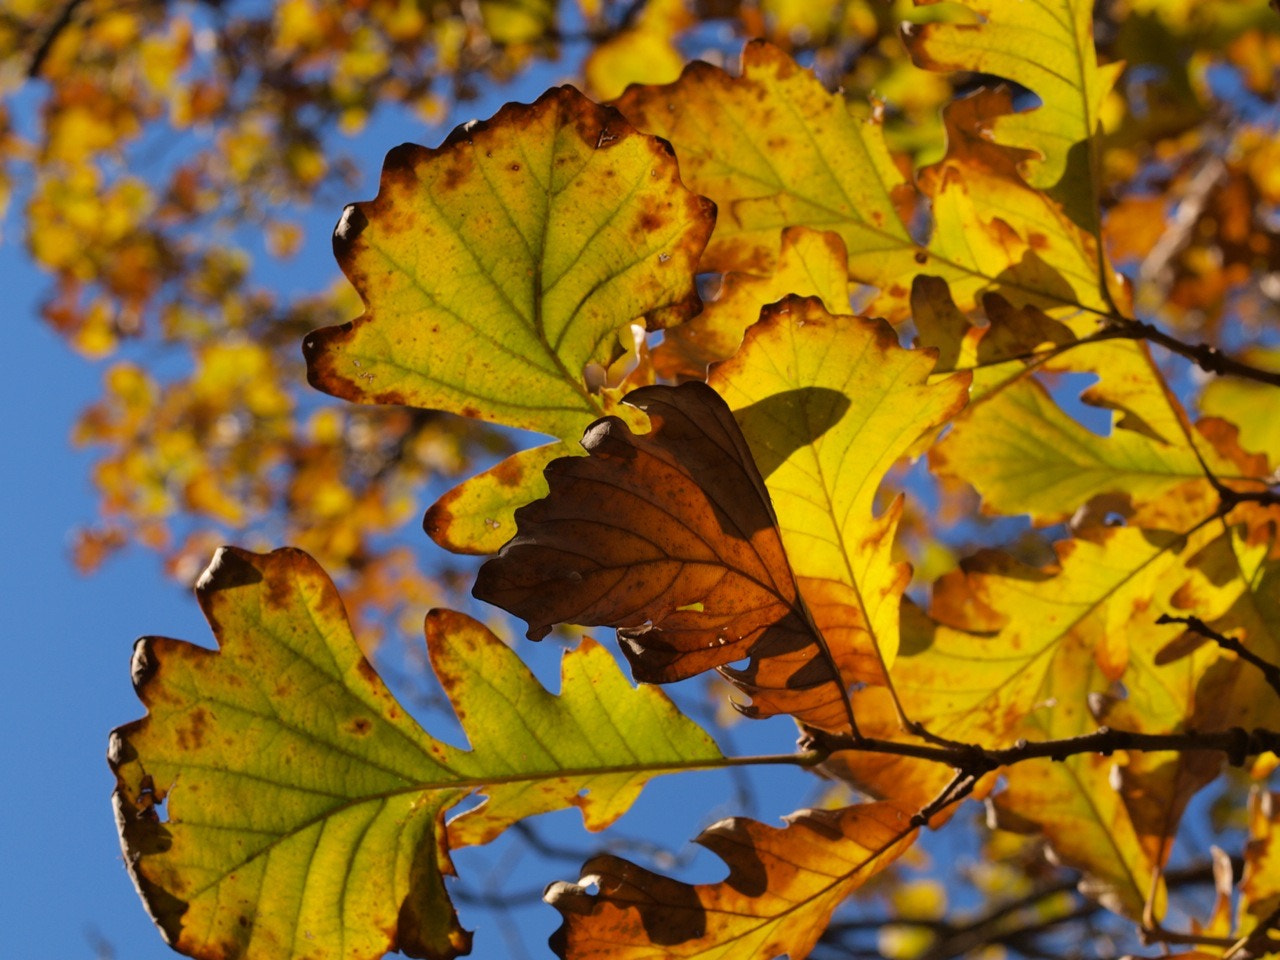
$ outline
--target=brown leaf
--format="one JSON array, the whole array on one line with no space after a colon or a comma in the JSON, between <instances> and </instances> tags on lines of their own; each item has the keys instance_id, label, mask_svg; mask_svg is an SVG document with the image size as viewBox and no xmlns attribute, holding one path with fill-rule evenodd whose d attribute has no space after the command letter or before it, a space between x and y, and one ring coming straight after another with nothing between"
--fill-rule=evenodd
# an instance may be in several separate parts
<instances>
[{"instance_id":1,"label":"brown leaf","mask_svg":"<svg viewBox=\"0 0 1280 960\"><path fill-rule=\"evenodd\" d=\"M780 829L740 817L715 823L696 840L728 864L729 876L717 883L691 885L655 874L620 858L600 855L585 864L580 884L554 883L544 897L560 911L565 921L550 942L558 954L575 960L668 957L696 958L807 956L825 929L834 908L903 853L917 835L907 814L888 802L854 805L838 811L802 810L787 818L787 826ZM593 882L599 893L589 894L584 887Z\"/></svg>"},{"instance_id":2,"label":"brown leaf","mask_svg":"<svg viewBox=\"0 0 1280 960\"><path fill-rule=\"evenodd\" d=\"M473 593L526 619L530 639L541 639L556 622L614 626L638 680L667 683L750 657L755 661L747 671L729 671L743 691L758 698L766 675L777 696L794 701L800 689L818 697L840 694L826 647L805 606L784 551L769 495L735 420L723 400L706 384L695 381L677 387L655 386L633 391L625 400L649 415L652 432L636 436L616 417L603 417L589 428L582 442L590 456L554 460L546 469L550 495L517 511L517 536L481 568ZM756 669L768 659L770 670Z\"/></svg>"}]
</instances>

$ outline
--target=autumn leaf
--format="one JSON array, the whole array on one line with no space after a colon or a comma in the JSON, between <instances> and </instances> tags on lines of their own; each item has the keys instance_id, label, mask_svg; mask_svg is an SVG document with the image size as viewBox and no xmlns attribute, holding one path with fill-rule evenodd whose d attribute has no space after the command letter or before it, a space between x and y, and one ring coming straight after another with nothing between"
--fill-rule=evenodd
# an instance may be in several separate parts
<instances>
[{"instance_id":1,"label":"autumn leaf","mask_svg":"<svg viewBox=\"0 0 1280 960\"><path fill-rule=\"evenodd\" d=\"M744 332L760 318L761 309L790 295L817 296L833 315L849 310L849 278L845 248L837 233L822 233L802 227L790 227L783 231L779 257L773 271L767 275L733 272L723 275L716 297L705 304L702 313L665 332L663 340L652 352L656 371L670 379L705 379L707 365L731 357L742 343Z\"/></svg>"},{"instance_id":2,"label":"autumn leaf","mask_svg":"<svg viewBox=\"0 0 1280 960\"><path fill-rule=\"evenodd\" d=\"M936 359L931 352L903 350L885 322L830 314L817 299L792 297L766 309L735 357L714 367L709 383L725 397L739 423L772 496L786 549L806 602L841 667L845 682L883 682L898 650L898 609L910 570L890 556L903 501L899 498L877 517L872 506L886 472L923 435L937 428L964 406L969 377L962 375L931 385L926 383ZM836 717L816 718L799 712L800 719L830 729Z\"/></svg>"},{"instance_id":3,"label":"autumn leaf","mask_svg":"<svg viewBox=\"0 0 1280 960\"><path fill-rule=\"evenodd\" d=\"M680 158L684 181L717 204L721 214L702 262L704 269L768 273L778 258L781 231L799 225L838 234L846 246L850 278L881 288L872 312L897 320L905 315L908 277L923 271L947 279L964 310L983 292L997 289L1019 305L1031 302L1075 316L1085 326L1096 320L1079 312L1109 309L1111 278L1101 270L1096 238L1078 228L1054 201L1028 185L1018 171L1019 152L989 142L983 131L992 118L1012 110L1007 93L989 90L948 106L948 155L921 174L922 188L932 202L933 234L928 243L918 243L904 221L916 193L890 159L877 119L856 120L841 94L833 94L780 50L760 40L745 47L738 78L705 63L692 63L675 83L664 86L633 86L615 103L633 125L671 140Z\"/></svg>"},{"instance_id":4,"label":"autumn leaf","mask_svg":"<svg viewBox=\"0 0 1280 960\"><path fill-rule=\"evenodd\" d=\"M619 858L603 855L585 863L579 884L554 884L544 896L565 918L551 942L560 958L625 960L662 956L696 958L789 956L793 960L805 959L822 934L835 907L904 852L917 834L908 816L889 803L854 805L839 811L805 810L792 815L781 829L738 817L712 825L696 841L718 855L730 867L727 879L716 883L689 885L656 874ZM584 889L593 883L599 890L593 894Z\"/></svg>"},{"instance_id":5,"label":"autumn leaf","mask_svg":"<svg viewBox=\"0 0 1280 960\"><path fill-rule=\"evenodd\" d=\"M614 626L637 679L665 684L750 657L746 670L725 672L758 703L746 711L779 712L767 705L779 702L847 723L847 702L830 653L799 592L785 552L767 490L735 420L722 399L704 383L692 381L677 387L653 386L634 391L625 399L648 415L652 430L637 436L615 417L594 423L582 441L589 457L554 460L546 469L550 495L517 511L517 536L481 568L472 593L527 620L530 639L540 639L561 622Z\"/></svg>"},{"instance_id":6,"label":"autumn leaf","mask_svg":"<svg viewBox=\"0 0 1280 960\"><path fill-rule=\"evenodd\" d=\"M574 435L604 410L583 379L588 363L608 364L616 333L634 319L645 316L654 329L685 318L700 306L692 277L714 215L710 205L681 186L675 160L663 143L635 132L615 111L592 104L571 88L557 88L530 105L509 104L490 120L459 128L436 150L406 144L388 154L377 199L348 207L335 234L335 255L366 303L366 312L352 323L315 332L305 342L311 383L344 399L442 409L564 438Z\"/></svg>"},{"instance_id":7,"label":"autumn leaf","mask_svg":"<svg viewBox=\"0 0 1280 960\"><path fill-rule=\"evenodd\" d=\"M1064 521L1091 498L1104 493L1124 494L1133 506L1143 505L1192 480L1207 484L1202 456L1220 479L1244 479L1235 465L1216 455L1211 446L1202 442L1203 452L1187 443L1163 443L1139 432L1113 427L1109 436L1100 436L1067 415L1037 380L1025 378L1007 385L998 395L989 395L956 429L930 452L930 465L941 474L963 478L976 487L989 511L1013 515L1027 512L1038 524Z\"/></svg>"},{"instance_id":8,"label":"autumn leaf","mask_svg":"<svg viewBox=\"0 0 1280 960\"><path fill-rule=\"evenodd\" d=\"M589 369L608 367L618 348L617 333L639 317L653 330L688 317L700 306L693 275L715 217L713 205L684 188L668 145L634 131L619 115L566 87L550 91L532 105L509 104L489 121L461 126L436 150L405 144L388 154L377 199L348 207L334 236L335 254L367 306L356 321L311 333L304 345L312 384L345 399L440 409L566 439L577 438L586 424L615 406L588 382ZM444 507L434 520L442 542L480 551L469 530L448 524ZM514 506L537 496L536 484L506 491ZM467 489L454 498L492 497L492 490Z\"/></svg>"},{"instance_id":9,"label":"autumn leaf","mask_svg":"<svg viewBox=\"0 0 1280 960\"><path fill-rule=\"evenodd\" d=\"M721 215L702 262L703 270L765 272L777 258L781 231L790 225L837 232L847 248L851 276L871 283L871 276L908 276L915 267L913 242L894 205L896 195L910 190L891 158L874 121L855 121L842 98L830 95L812 75L775 46L754 40L744 50L740 78L703 62L691 63L677 82L663 86L632 86L615 104L636 127L660 135L674 144L686 184L717 202Z\"/></svg>"},{"instance_id":10,"label":"autumn leaf","mask_svg":"<svg viewBox=\"0 0 1280 960\"><path fill-rule=\"evenodd\" d=\"M1013 80L1039 95L1041 105L1014 113L1010 110L992 123L992 137L999 143L1035 152L1023 162L1027 182L1063 203L1078 224L1096 234L1099 211L1097 200L1101 185L1096 139L1100 132L1103 101L1119 76L1123 63L1099 67L1093 36L1093 0L1039 0L1035 3L1009 5L983 0L960 0L978 17L974 23L931 23L913 26L905 32L906 46L917 65L939 71L973 71ZM938 0L916 0L917 4L930 4Z\"/></svg>"},{"instance_id":11,"label":"autumn leaf","mask_svg":"<svg viewBox=\"0 0 1280 960\"><path fill-rule=\"evenodd\" d=\"M1250 798L1248 813L1250 837L1245 849L1245 871L1241 881L1240 927L1248 932L1270 919L1273 927L1271 937L1273 947L1278 937L1275 928L1275 912L1280 909L1280 811L1280 794L1258 789Z\"/></svg>"},{"instance_id":12,"label":"autumn leaf","mask_svg":"<svg viewBox=\"0 0 1280 960\"><path fill-rule=\"evenodd\" d=\"M1117 680L1132 685L1131 697L1167 705L1174 694L1158 692L1164 684L1196 687L1212 659L1197 661L1195 676L1130 669L1130 647L1160 649L1170 638L1169 628L1155 624L1160 611L1177 611L1176 592L1194 577L1186 562L1217 535L1203 529L1186 537L1127 528L1098 530L1096 541L1078 539L1058 544L1059 567L1044 570L1028 568L994 552L978 555L935 586L930 621L915 613L903 623L912 651L896 661L890 676L907 715L934 733L961 742L1011 746L1020 738L1037 741L1075 736L1099 727L1092 703ZM1149 822L1136 823L1123 798L1110 787L1111 759L1089 755L1018 764L1004 772L1008 788L994 799L1006 822L1041 831L1062 860L1087 873L1109 904L1139 916L1156 866L1155 848L1141 839L1159 828ZM902 758L836 754L824 769L908 807L925 804L946 782L948 771ZM884 692L871 689L854 696L854 709L865 734L896 736ZM1223 729L1240 721L1238 704L1225 714L1202 716L1207 726ZM1231 586L1218 587L1231 597Z\"/></svg>"},{"instance_id":13,"label":"autumn leaf","mask_svg":"<svg viewBox=\"0 0 1280 960\"><path fill-rule=\"evenodd\" d=\"M126 860L144 899L168 941L181 952L200 958L376 958L393 949L418 957L446 958L467 952L471 936L460 927L444 887L451 845L487 842L515 819L577 805L589 827L600 830L624 812L647 780L660 773L715 765L720 755L713 742L655 689L631 689L604 650L588 641L564 658L561 695L546 692L508 647L468 616L434 610L427 619L427 641L434 669L455 707L473 749L465 751L431 738L406 714L359 651L332 583L307 555L288 548L264 556L224 547L199 584L197 595L221 646L215 651L160 637L141 640L134 657L134 680L149 715L113 732L109 759L118 779L114 799ZM446 810L476 791L489 799L442 827Z\"/></svg>"},{"instance_id":14,"label":"autumn leaf","mask_svg":"<svg viewBox=\"0 0 1280 960\"><path fill-rule=\"evenodd\" d=\"M517 452L493 467L461 483L438 499L426 512L423 525L427 533L437 544L455 553L487 555L498 552L514 533L514 512L518 506L547 492L542 470L555 458L572 455L574 451L568 443L558 442Z\"/></svg>"}]
</instances>

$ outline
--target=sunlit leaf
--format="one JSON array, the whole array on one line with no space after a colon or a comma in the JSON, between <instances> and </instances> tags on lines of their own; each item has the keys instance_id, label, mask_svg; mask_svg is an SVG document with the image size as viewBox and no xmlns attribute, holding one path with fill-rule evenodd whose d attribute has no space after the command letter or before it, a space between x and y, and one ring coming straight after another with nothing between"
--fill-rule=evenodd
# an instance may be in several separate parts
<instances>
[{"instance_id":1,"label":"sunlit leaf","mask_svg":"<svg viewBox=\"0 0 1280 960\"><path fill-rule=\"evenodd\" d=\"M963 742L1012 745L1020 738L1040 740L1074 736L1098 728L1090 700L1107 693L1112 682L1125 677L1136 684L1198 682L1206 662L1200 661L1194 678L1177 669L1168 678L1151 672L1127 674L1130 644L1148 644L1157 649L1170 639L1169 628L1154 624L1161 611L1176 612L1175 592L1193 576L1185 562L1215 535L1201 531L1190 539L1116 527L1099 532L1098 542L1079 540L1058 544L1059 569L1033 570L997 554L981 554L936 585L930 622L916 614L904 621L904 633L913 648L896 662L890 676L908 716L933 732ZM1036 825L1061 858L1094 878L1097 890L1120 908L1138 916L1148 892L1154 864L1121 797L1110 787L1110 758L1077 755L1062 762L1021 763L1005 772L1009 788L995 800L1009 823ZM948 771L903 759L840 754L827 764L878 794L910 806L923 804L945 784ZM854 699L854 708L865 733L895 736L881 690L870 690ZM1233 711L1203 717L1207 726L1233 726L1240 717ZM1147 699L1154 693L1138 689L1134 695Z\"/></svg>"},{"instance_id":2,"label":"sunlit leaf","mask_svg":"<svg viewBox=\"0 0 1280 960\"><path fill-rule=\"evenodd\" d=\"M1268 792L1260 789L1251 797L1249 805L1249 840L1245 848L1245 871L1241 881L1240 926L1245 932L1252 932L1260 923L1273 918L1276 910L1280 909L1280 794ZM1272 930L1271 941L1280 941L1280 931Z\"/></svg>"},{"instance_id":3,"label":"sunlit leaf","mask_svg":"<svg viewBox=\"0 0 1280 960\"><path fill-rule=\"evenodd\" d=\"M703 268L768 273L778 256L781 230L795 225L838 233L847 248L850 278L882 289L874 310L897 319L904 314L910 276L923 271L948 280L965 309L980 292L997 288L1020 305L1028 302L1072 312L1107 309L1111 279L1101 268L1096 239L1075 225L1057 203L1026 184L1016 166L1023 153L990 143L982 126L1010 109L1008 94L992 90L949 105L947 157L922 174L922 188L933 204L933 239L918 243L904 220L916 193L890 159L877 119L856 120L842 96L826 91L816 78L775 47L756 40L745 47L739 78L704 63L692 63L677 82L661 87L632 86L616 104L632 123L674 143L686 183L718 204L720 217L703 261Z\"/></svg>"},{"instance_id":4,"label":"sunlit leaf","mask_svg":"<svg viewBox=\"0 0 1280 960\"><path fill-rule=\"evenodd\" d=\"M1161 443L1142 433L1116 427L1106 436L1099 436L1063 412L1038 380L1020 379L979 405L931 453L930 464L941 473L966 479L978 490L989 510L1007 514L1029 513L1039 523L1063 521L1091 498L1104 492L1125 495L1134 504L1144 504L1191 480L1208 484L1200 457L1188 443ZM1202 455L1222 480L1240 477L1231 463L1222 462L1206 443Z\"/></svg>"},{"instance_id":5,"label":"sunlit leaf","mask_svg":"<svg viewBox=\"0 0 1280 960\"><path fill-rule=\"evenodd\" d=\"M665 332L663 341L654 350L654 363L659 373L668 378L704 379L707 365L731 357L742 343L744 331L759 319L762 308L789 295L818 297L832 314L846 313L849 305L849 278L845 249L837 234L819 232L800 227L792 227L783 231L779 256L775 269L767 276L732 272L724 275L715 299L705 304L702 312L690 320Z\"/></svg>"},{"instance_id":6,"label":"sunlit leaf","mask_svg":"<svg viewBox=\"0 0 1280 960\"><path fill-rule=\"evenodd\" d=\"M1265 454L1272 468L1280 467L1280 418L1273 416L1277 395L1275 387L1242 379L1217 378L1206 385L1199 401L1199 408L1208 415L1221 417L1239 426L1241 445L1248 450ZM1280 369L1280 350L1259 350L1244 353L1241 359L1265 370Z\"/></svg>"},{"instance_id":7,"label":"sunlit leaf","mask_svg":"<svg viewBox=\"0 0 1280 960\"><path fill-rule=\"evenodd\" d=\"M677 387L653 386L634 391L625 400L649 415L651 433L635 435L618 418L605 418L592 425L582 443L590 455L553 461L546 470L550 495L517 511L517 536L481 568L472 593L527 620L529 638L542 639L554 624L563 622L614 626L638 680L667 683L749 657L755 661L787 656L790 673L769 678L806 699L844 701L825 647L797 589L766 489L736 422L722 399L704 383L693 381Z\"/></svg>"},{"instance_id":8,"label":"sunlit leaf","mask_svg":"<svg viewBox=\"0 0 1280 960\"><path fill-rule=\"evenodd\" d=\"M573 449L566 443L555 443L529 449L510 456L492 468L463 482L441 497L426 513L424 520L425 531L437 544L456 553L495 554L515 531L514 513L517 507L546 493L543 471L547 464L556 457L572 455Z\"/></svg>"},{"instance_id":9,"label":"sunlit leaf","mask_svg":"<svg viewBox=\"0 0 1280 960\"><path fill-rule=\"evenodd\" d=\"M717 202L721 213L703 262L704 269L765 272L778 257L780 232L791 225L836 232L846 244L851 276L859 280L908 276L915 266L913 242L894 205L895 195L910 189L891 159L875 122L854 120L842 98L828 93L815 77L775 47L758 40L745 46L740 78L704 63L692 63L676 83L659 87L634 86L615 104L635 126L670 140L676 148L686 184Z\"/></svg>"},{"instance_id":10,"label":"sunlit leaf","mask_svg":"<svg viewBox=\"0 0 1280 960\"><path fill-rule=\"evenodd\" d=\"M898 650L898 609L910 571L891 556L901 504L899 499L877 517L872 505L885 473L921 435L937 428L964 405L969 378L963 375L932 385L925 384L936 358L929 352L904 350L887 323L831 314L815 299L789 298L766 310L734 358L714 367L709 381L729 402L772 496L787 552L810 610L841 664L846 681L882 682ZM815 725L829 727L835 718L828 717Z\"/></svg>"},{"instance_id":11,"label":"sunlit leaf","mask_svg":"<svg viewBox=\"0 0 1280 960\"><path fill-rule=\"evenodd\" d=\"M722 820L705 831L696 841L716 853L730 868L726 880L691 886L656 874L617 857L601 856L585 863L580 884L558 883L549 889L545 898L563 914L564 922L551 941L559 956L576 960L669 956L699 958L786 956L802 960L816 944L837 905L895 859L916 839L908 816L891 804L864 804L837 811L806 810L793 815L782 829L743 819ZM595 894L583 889L588 883L599 887Z\"/></svg>"},{"instance_id":12,"label":"sunlit leaf","mask_svg":"<svg viewBox=\"0 0 1280 960\"><path fill-rule=\"evenodd\" d=\"M1030 184L1049 193L1065 205L1080 225L1096 231L1101 182L1095 138L1100 134L1102 103L1119 74L1122 63L1099 67L1093 39L1093 0L1038 0L1010 5L983 0L960 0L979 18L973 23L934 23L919 25L906 34L908 48L917 64L938 71L970 70L1016 81L1040 96L1040 105L998 118L992 126L992 134L999 142L1036 152L1024 162Z\"/></svg>"},{"instance_id":13,"label":"sunlit leaf","mask_svg":"<svg viewBox=\"0 0 1280 960\"><path fill-rule=\"evenodd\" d=\"M623 813L646 780L659 773L713 764L720 754L708 737L654 689L632 690L602 649L588 642L565 658L562 694L547 694L506 645L465 615L437 610L427 618L427 639L434 669L456 708L473 750L460 750L430 737L403 710L365 659L350 632L337 591L312 559L293 549L260 556L225 547L200 582L197 593L220 645L216 651L165 638L146 638L135 651L133 678L149 715L114 732L109 756L118 781L114 799L127 863L154 918L174 948L198 958L375 958L394 948L415 957L451 957L467 951L471 936L460 927L444 888L442 876L452 872L442 819L446 810L476 791L490 799L457 819L448 834L457 843L485 842L521 816L578 805L589 827L601 828Z\"/></svg>"},{"instance_id":14,"label":"sunlit leaf","mask_svg":"<svg viewBox=\"0 0 1280 960\"><path fill-rule=\"evenodd\" d=\"M692 277L714 217L709 203L683 188L669 147L634 131L615 111L591 103L571 88L557 88L530 105L509 104L489 121L460 127L436 150L406 145L389 153L377 199L349 207L335 234L335 251L344 270L366 302L366 312L352 323L315 332L304 344L312 383L345 399L442 409L569 439L605 410L584 379L588 364L608 365L619 329L644 316L653 329L688 316L699 308Z\"/></svg>"}]
</instances>

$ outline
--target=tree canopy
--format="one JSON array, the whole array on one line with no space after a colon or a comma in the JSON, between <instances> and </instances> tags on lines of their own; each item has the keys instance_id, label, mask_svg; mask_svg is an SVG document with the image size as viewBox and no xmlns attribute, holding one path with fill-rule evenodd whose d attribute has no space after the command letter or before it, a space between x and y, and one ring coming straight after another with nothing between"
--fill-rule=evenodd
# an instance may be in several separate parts
<instances>
[{"instance_id":1,"label":"tree canopy","mask_svg":"<svg viewBox=\"0 0 1280 960\"><path fill-rule=\"evenodd\" d=\"M76 563L91 570L126 542L158 551L177 579L193 583L217 649L155 636L139 641L132 658L145 717L117 728L109 741L126 862L164 938L193 958L376 958L465 954L450 853L575 806L591 831L608 828L653 777L787 763L822 776L831 788L780 826L734 817L696 839L725 863L722 879L696 884L606 852L545 899L563 918L551 948L561 957L791 957L876 953L920 959L1002 948L1023 957L1145 950L1243 960L1280 952L1280 15L1261 0L13 3L0 15L0 197L21 204L30 256L51 275L43 318L106 373L76 439L98 450L99 516L78 535ZM344 282L298 294L283 280L315 208L355 178L352 144L369 124L402 123L409 137L481 94L550 66L573 80L385 158L376 197L333 201L333 249ZM415 633L423 618L432 683L461 725L463 747L393 694L374 666L378 641ZM750 742L752 719L786 715L799 727L795 753L722 749L731 710L698 719L659 685L693 680L746 718L732 733ZM498 608L565 642L559 689L537 679ZM922 833L971 834L991 867L963 878L920 855ZM584 628L611 627L632 678ZM956 815L970 799L985 803L985 827Z\"/></svg>"}]
</instances>

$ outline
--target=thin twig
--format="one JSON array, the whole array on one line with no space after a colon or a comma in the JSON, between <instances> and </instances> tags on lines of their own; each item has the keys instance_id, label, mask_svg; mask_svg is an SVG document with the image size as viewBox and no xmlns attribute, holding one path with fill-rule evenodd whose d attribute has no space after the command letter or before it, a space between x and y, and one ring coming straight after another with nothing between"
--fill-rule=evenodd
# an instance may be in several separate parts
<instances>
[{"instance_id":1,"label":"thin twig","mask_svg":"<svg viewBox=\"0 0 1280 960\"><path fill-rule=\"evenodd\" d=\"M1280 372L1259 368L1243 362L1224 353L1216 347L1206 343L1188 344L1164 332L1151 323L1118 316L1110 316L1106 327L1090 337L1082 339L1081 343L1112 339L1143 339L1160 345L1168 350L1194 362L1207 372L1243 378L1274 386L1280 386Z\"/></svg>"},{"instance_id":2,"label":"thin twig","mask_svg":"<svg viewBox=\"0 0 1280 960\"><path fill-rule=\"evenodd\" d=\"M1186 626L1195 633L1214 642L1219 646L1235 654L1261 671L1273 690L1280 696L1280 667L1266 660L1247 648L1236 638L1227 636L1209 626L1200 618L1193 616L1174 616L1163 614L1156 620L1157 624L1179 623Z\"/></svg>"}]
</instances>

